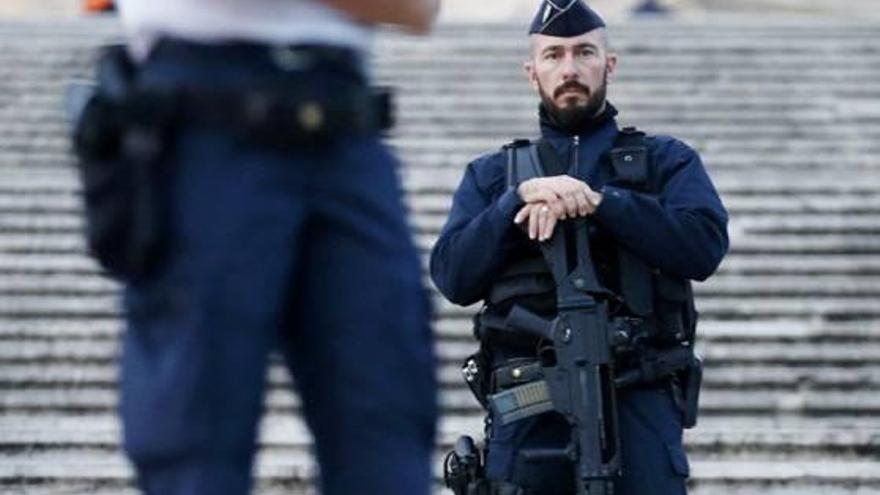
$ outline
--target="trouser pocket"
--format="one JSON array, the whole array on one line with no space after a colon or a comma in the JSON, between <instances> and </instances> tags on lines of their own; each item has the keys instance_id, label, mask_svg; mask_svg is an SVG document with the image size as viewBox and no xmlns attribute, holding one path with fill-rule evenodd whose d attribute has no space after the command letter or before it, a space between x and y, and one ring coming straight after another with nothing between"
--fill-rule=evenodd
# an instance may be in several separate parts
<instances>
[{"instance_id":1,"label":"trouser pocket","mask_svg":"<svg viewBox=\"0 0 880 495\"><path fill-rule=\"evenodd\" d=\"M649 493L668 495L682 495L686 493L686 480L691 472L682 440L683 433L681 412L677 406L668 387L641 389L629 389L619 395L620 428L622 440L622 454L623 474L615 484L615 495L643 495Z\"/></svg>"}]
</instances>

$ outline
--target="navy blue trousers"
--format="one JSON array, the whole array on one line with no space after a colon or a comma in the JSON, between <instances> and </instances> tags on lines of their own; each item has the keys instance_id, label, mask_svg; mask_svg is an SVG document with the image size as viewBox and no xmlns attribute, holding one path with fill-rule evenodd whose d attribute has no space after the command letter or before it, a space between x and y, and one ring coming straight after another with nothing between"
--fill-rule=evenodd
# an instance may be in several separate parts
<instances>
[{"instance_id":1,"label":"navy blue trousers","mask_svg":"<svg viewBox=\"0 0 880 495\"><path fill-rule=\"evenodd\" d=\"M681 414L668 387L623 390L618 393L618 402L623 471L623 475L614 481L614 495L686 495L686 480L689 474L689 465L682 443ZM510 482L526 489L530 495L570 495L574 492L571 463L527 463L518 456L519 449L527 448L564 446L569 439L570 428L562 417L552 412L503 426L496 426L488 445L487 474L490 479Z\"/></svg>"},{"instance_id":2,"label":"navy blue trousers","mask_svg":"<svg viewBox=\"0 0 880 495\"><path fill-rule=\"evenodd\" d=\"M171 171L171 247L167 265L147 281L126 288L124 303L127 321L121 367L121 411L126 452L136 468L139 484L150 495L235 495L249 492L258 422L264 401L267 365L274 350L279 352L291 372L302 400L302 412L314 436L323 494L428 494L431 480L430 467L437 407L428 300L421 281L420 263L406 221L395 160L376 136L343 136L320 150L280 150L259 146L219 129L183 127L175 131L168 159ZM240 88L267 76L265 66L233 58L204 59L172 56L148 61L142 75L145 85L217 85Z\"/></svg>"}]
</instances>

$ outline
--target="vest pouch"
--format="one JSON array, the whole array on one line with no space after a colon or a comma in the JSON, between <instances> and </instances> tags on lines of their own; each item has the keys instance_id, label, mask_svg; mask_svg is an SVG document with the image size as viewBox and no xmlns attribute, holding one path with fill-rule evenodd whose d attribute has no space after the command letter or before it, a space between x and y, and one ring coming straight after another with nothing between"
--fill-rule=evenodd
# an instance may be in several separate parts
<instances>
[{"instance_id":1,"label":"vest pouch","mask_svg":"<svg viewBox=\"0 0 880 495\"><path fill-rule=\"evenodd\" d=\"M643 146L634 146L630 147L613 148L609 153L610 158L615 171L615 176L614 183L619 186L640 191L648 190L648 186L653 183L652 171L648 164L649 158L647 148Z\"/></svg>"},{"instance_id":2,"label":"vest pouch","mask_svg":"<svg viewBox=\"0 0 880 495\"><path fill-rule=\"evenodd\" d=\"M655 301L654 306L658 330L658 339L663 342L692 342L695 336L696 316L693 306L692 290L689 281L660 273L653 276Z\"/></svg>"}]
</instances>

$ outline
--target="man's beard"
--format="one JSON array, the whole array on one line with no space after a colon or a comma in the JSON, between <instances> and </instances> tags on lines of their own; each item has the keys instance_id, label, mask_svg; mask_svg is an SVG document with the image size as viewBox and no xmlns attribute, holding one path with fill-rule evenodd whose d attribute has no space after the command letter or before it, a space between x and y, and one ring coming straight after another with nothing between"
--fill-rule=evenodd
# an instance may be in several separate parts
<instances>
[{"instance_id":1,"label":"man's beard","mask_svg":"<svg viewBox=\"0 0 880 495\"><path fill-rule=\"evenodd\" d=\"M561 128L568 131L577 131L596 118L605 107L607 92L607 72L603 78L603 83L593 90L577 81L570 81L556 88L552 97L545 92L543 88L540 88L542 105L553 121ZM563 107L556 104L556 99L565 92L571 90L581 91L588 99L584 102L565 102ZM566 99L575 97L563 97Z\"/></svg>"}]
</instances>

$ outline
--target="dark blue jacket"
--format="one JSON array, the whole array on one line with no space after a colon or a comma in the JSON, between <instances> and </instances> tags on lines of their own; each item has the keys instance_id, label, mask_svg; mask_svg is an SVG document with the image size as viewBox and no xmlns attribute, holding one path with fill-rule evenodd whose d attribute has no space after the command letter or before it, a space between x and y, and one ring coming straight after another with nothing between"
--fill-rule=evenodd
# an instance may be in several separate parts
<instances>
[{"instance_id":1,"label":"dark blue jacket","mask_svg":"<svg viewBox=\"0 0 880 495\"><path fill-rule=\"evenodd\" d=\"M647 137L647 145L662 186L659 195L653 196L606 184L614 179L610 163L604 156L612 147L618 132L614 108L610 106L604 118L580 134L577 155L573 152L574 139L542 118L542 136L554 146L561 156L579 157L569 174L587 182L592 189L604 192L604 198L593 217L604 235L622 244L648 264L671 275L694 280L705 280L715 271L729 247L727 228L728 215L697 153L683 142L667 136ZM430 269L433 281L444 296L455 304L468 305L484 299L496 277L511 261L537 253L536 246L512 220L523 203L516 192L506 186L506 154L499 151L481 156L468 165L454 197L449 217L431 254Z\"/></svg>"}]
</instances>

